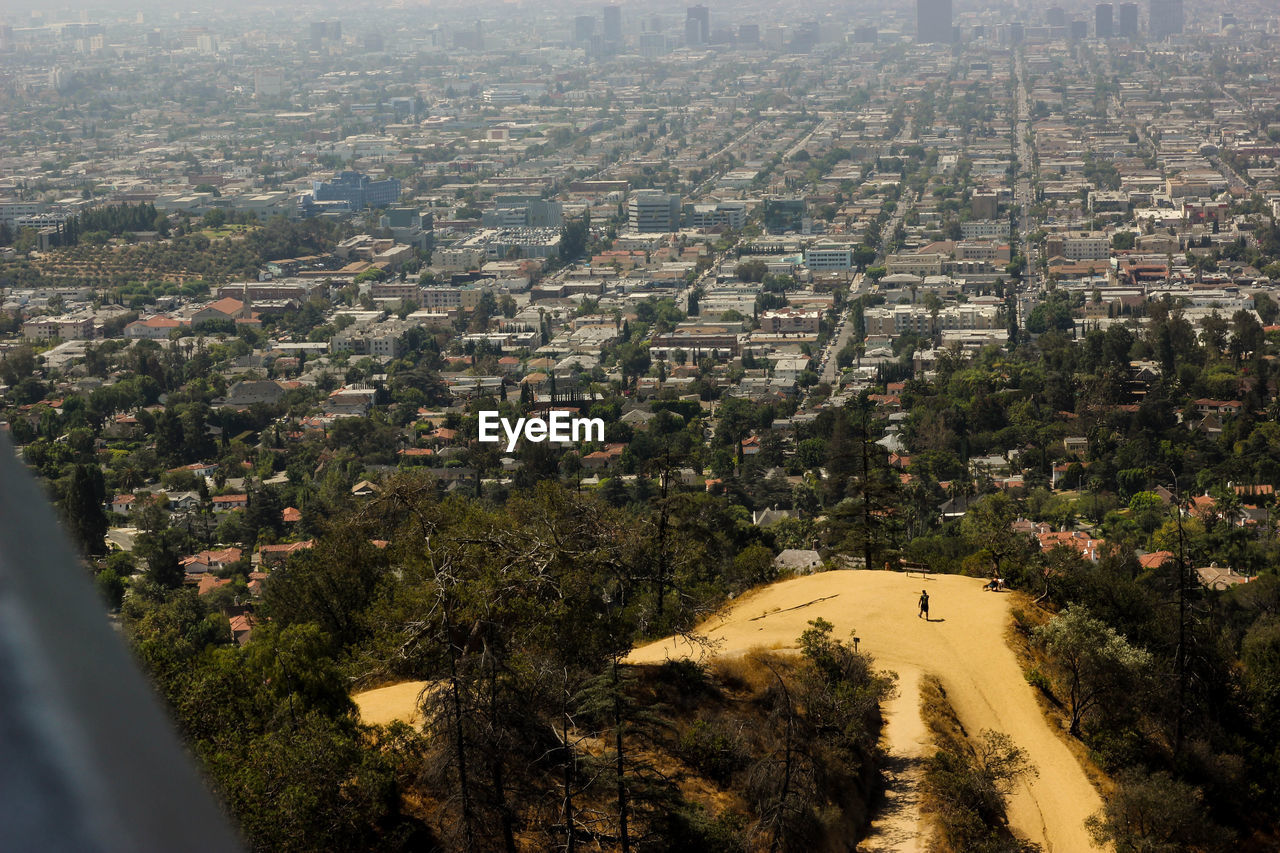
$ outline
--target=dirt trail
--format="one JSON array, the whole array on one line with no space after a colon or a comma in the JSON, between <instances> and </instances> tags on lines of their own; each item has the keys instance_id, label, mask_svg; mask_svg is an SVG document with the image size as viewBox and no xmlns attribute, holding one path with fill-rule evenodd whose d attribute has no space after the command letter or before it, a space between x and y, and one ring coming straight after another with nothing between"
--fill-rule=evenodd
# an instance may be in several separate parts
<instances>
[{"instance_id":1,"label":"dirt trail","mask_svg":"<svg viewBox=\"0 0 1280 853\"><path fill-rule=\"evenodd\" d=\"M430 682L424 681L410 681L362 692L351 697L359 711L362 722L371 725L385 725L395 721L403 721L416 728L422 724L422 716L419 706L421 695Z\"/></svg>"},{"instance_id":2,"label":"dirt trail","mask_svg":"<svg viewBox=\"0 0 1280 853\"><path fill-rule=\"evenodd\" d=\"M845 638L855 629L862 649L872 655L880 667L900 673L900 695L890 706L886 737L891 755L903 759L904 790L893 793L875 838L879 850L912 850L919 843L911 786L911 757L924 733L918 719L918 680L925 671L939 676L962 724L974 735L986 727L1005 732L1026 751L1039 776L1017 787L1010 797L1009 810L1012 827L1049 853L1077 853L1096 849L1083 825L1084 819L1101 807L1101 800L1072 754L1046 721L1004 636L1011 596L981 591L981 580L957 576L932 576L927 580L884 571L835 571L785 581L744 597L723 617L702 626L702 632L719 643L717 654L737 654L754 647L791 648L810 620L821 617L835 624L837 637ZM683 642L671 638L637 649L630 658L637 662L650 662L700 653ZM916 603L922 588L930 590L932 622L917 618Z\"/></svg>"},{"instance_id":3,"label":"dirt trail","mask_svg":"<svg viewBox=\"0 0 1280 853\"><path fill-rule=\"evenodd\" d=\"M923 853L927 848L928 833L920 809L919 785L930 737L920 712L920 681L922 673L920 669L898 666L898 692L884 707L885 724L882 734L882 745L887 755L885 769L886 785L885 800L880 806L867 836L857 848L864 853Z\"/></svg>"}]
</instances>

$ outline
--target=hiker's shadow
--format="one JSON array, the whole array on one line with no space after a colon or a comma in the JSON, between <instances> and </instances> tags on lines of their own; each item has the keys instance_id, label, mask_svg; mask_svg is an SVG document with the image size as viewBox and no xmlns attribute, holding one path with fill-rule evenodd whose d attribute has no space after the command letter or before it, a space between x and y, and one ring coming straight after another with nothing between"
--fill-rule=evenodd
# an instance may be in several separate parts
<instances>
[{"instance_id":1,"label":"hiker's shadow","mask_svg":"<svg viewBox=\"0 0 1280 853\"><path fill-rule=\"evenodd\" d=\"M937 623L941 623L946 621L945 618L932 618L926 617L926 622Z\"/></svg>"}]
</instances>

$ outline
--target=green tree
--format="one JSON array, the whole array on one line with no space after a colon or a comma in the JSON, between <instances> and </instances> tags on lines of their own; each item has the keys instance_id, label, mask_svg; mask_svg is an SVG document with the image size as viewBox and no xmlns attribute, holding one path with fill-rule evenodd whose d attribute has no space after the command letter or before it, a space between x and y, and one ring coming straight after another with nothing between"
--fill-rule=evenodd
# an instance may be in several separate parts
<instances>
[{"instance_id":1,"label":"green tree","mask_svg":"<svg viewBox=\"0 0 1280 853\"><path fill-rule=\"evenodd\" d=\"M1088 819L1087 826L1096 843L1102 846L1113 846L1118 853L1206 853L1230 849L1233 833L1213 823L1206 815L1201 791L1163 771L1147 775L1135 768L1120 773L1114 793L1107 798L1101 811Z\"/></svg>"},{"instance_id":2,"label":"green tree","mask_svg":"<svg viewBox=\"0 0 1280 853\"><path fill-rule=\"evenodd\" d=\"M1084 606L1070 606L1036 630L1036 637L1043 644L1059 674L1060 687L1065 691L1070 720L1069 732L1074 736L1080 737L1082 720L1106 703L1131 701L1151 666L1153 657L1148 652L1132 645L1113 628L1092 616Z\"/></svg>"},{"instance_id":3,"label":"green tree","mask_svg":"<svg viewBox=\"0 0 1280 853\"><path fill-rule=\"evenodd\" d=\"M108 527L104 506L106 498L104 479L100 468L96 465L76 464L71 467L59 504L63 517L71 535L83 554L94 556L102 554L106 551L105 538Z\"/></svg>"}]
</instances>

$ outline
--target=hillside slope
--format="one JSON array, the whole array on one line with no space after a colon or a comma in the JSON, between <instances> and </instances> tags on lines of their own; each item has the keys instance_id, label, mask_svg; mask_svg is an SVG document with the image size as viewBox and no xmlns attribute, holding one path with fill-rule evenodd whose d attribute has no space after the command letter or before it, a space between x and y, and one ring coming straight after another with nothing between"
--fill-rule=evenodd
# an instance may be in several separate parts
<instances>
[{"instance_id":1,"label":"hillside slope","mask_svg":"<svg viewBox=\"0 0 1280 853\"><path fill-rule=\"evenodd\" d=\"M884 571L836 571L789 580L749 594L700 630L718 643L716 654L737 654L754 647L791 648L810 620L821 617L835 624L837 637L855 630L862 650L872 655L882 669L903 670L903 692L910 693L918 683L917 672L935 673L941 680L963 725L971 734L987 728L1005 732L1025 751L1039 776L1020 784L1010 797L1009 814L1013 828L1051 853L1097 850L1084 827L1084 820L1101 807L1100 797L1065 744L1049 726L1004 637L1011 596L982 591L980 580L958 576L932 576L927 580ZM630 660L650 662L700 653L675 637L636 649ZM930 591L932 622L917 618L916 602L923 587ZM895 752L893 728L888 732L890 754ZM895 820L913 824L913 815L900 815ZM907 708L918 699L904 695Z\"/></svg>"}]
</instances>

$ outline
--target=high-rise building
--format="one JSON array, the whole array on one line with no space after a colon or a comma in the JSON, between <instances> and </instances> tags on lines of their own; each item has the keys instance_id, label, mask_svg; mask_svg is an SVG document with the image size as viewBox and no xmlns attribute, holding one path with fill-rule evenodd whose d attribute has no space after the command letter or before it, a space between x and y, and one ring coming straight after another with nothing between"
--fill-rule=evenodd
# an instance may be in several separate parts
<instances>
[{"instance_id":1,"label":"high-rise building","mask_svg":"<svg viewBox=\"0 0 1280 853\"><path fill-rule=\"evenodd\" d=\"M1074 20L1070 22L1069 29L1070 38L1073 40L1085 40L1088 36L1088 24L1086 20Z\"/></svg>"},{"instance_id":2,"label":"high-rise building","mask_svg":"<svg viewBox=\"0 0 1280 853\"><path fill-rule=\"evenodd\" d=\"M757 45L760 41L760 30L758 24L742 24L738 26L737 35L737 43L744 45Z\"/></svg>"},{"instance_id":3,"label":"high-rise building","mask_svg":"<svg viewBox=\"0 0 1280 853\"><path fill-rule=\"evenodd\" d=\"M1184 11L1183 0L1150 0L1148 29L1151 39L1161 39L1171 35L1182 34L1184 27Z\"/></svg>"},{"instance_id":4,"label":"high-rise building","mask_svg":"<svg viewBox=\"0 0 1280 853\"><path fill-rule=\"evenodd\" d=\"M878 39L878 27L871 25L856 26L853 31L852 38L853 43L870 44L876 43Z\"/></svg>"},{"instance_id":5,"label":"high-rise building","mask_svg":"<svg viewBox=\"0 0 1280 853\"><path fill-rule=\"evenodd\" d=\"M1133 2L1128 2L1119 4L1118 15L1118 34L1121 38L1136 39L1138 35L1138 4Z\"/></svg>"},{"instance_id":6,"label":"high-rise building","mask_svg":"<svg viewBox=\"0 0 1280 853\"><path fill-rule=\"evenodd\" d=\"M603 7L603 35L605 42L617 45L623 42L621 7L613 5Z\"/></svg>"},{"instance_id":7,"label":"high-rise building","mask_svg":"<svg viewBox=\"0 0 1280 853\"><path fill-rule=\"evenodd\" d=\"M587 15L579 15L574 18L573 35L573 41L578 44L589 42L594 34L596 20L593 16Z\"/></svg>"},{"instance_id":8,"label":"high-rise building","mask_svg":"<svg viewBox=\"0 0 1280 853\"><path fill-rule=\"evenodd\" d=\"M320 49L324 42L341 42L342 34L341 22L337 20L327 20L325 21L314 21L310 23L309 31L312 49Z\"/></svg>"},{"instance_id":9,"label":"high-rise building","mask_svg":"<svg viewBox=\"0 0 1280 853\"><path fill-rule=\"evenodd\" d=\"M686 41L698 45L704 45L709 43L711 33L709 8L700 4L687 8L686 31ZM696 31L690 27L689 22L696 22L697 42L690 42L689 36Z\"/></svg>"},{"instance_id":10,"label":"high-rise building","mask_svg":"<svg viewBox=\"0 0 1280 853\"><path fill-rule=\"evenodd\" d=\"M817 44L820 38L820 24L816 21L806 21L800 23L795 29L789 47L792 53L803 53L812 50Z\"/></svg>"},{"instance_id":11,"label":"high-rise building","mask_svg":"<svg viewBox=\"0 0 1280 853\"><path fill-rule=\"evenodd\" d=\"M916 0L917 22L917 43L936 43L949 44L953 41L952 0Z\"/></svg>"},{"instance_id":12,"label":"high-rise building","mask_svg":"<svg viewBox=\"0 0 1280 853\"><path fill-rule=\"evenodd\" d=\"M691 17L686 19L685 23L684 42L686 46L695 47L703 45L699 20Z\"/></svg>"},{"instance_id":13,"label":"high-rise building","mask_svg":"<svg viewBox=\"0 0 1280 853\"><path fill-rule=\"evenodd\" d=\"M1060 6L1050 7L1046 12L1046 24L1050 27L1067 27L1066 11Z\"/></svg>"},{"instance_id":14,"label":"high-rise building","mask_svg":"<svg viewBox=\"0 0 1280 853\"><path fill-rule=\"evenodd\" d=\"M634 190L629 196L629 219L631 228L638 232L671 232L678 229L681 205L680 196L653 190Z\"/></svg>"},{"instance_id":15,"label":"high-rise building","mask_svg":"<svg viewBox=\"0 0 1280 853\"><path fill-rule=\"evenodd\" d=\"M1110 3L1098 3L1095 8L1095 37L1101 39L1107 39L1112 38L1114 34L1113 25L1113 5Z\"/></svg>"}]
</instances>

